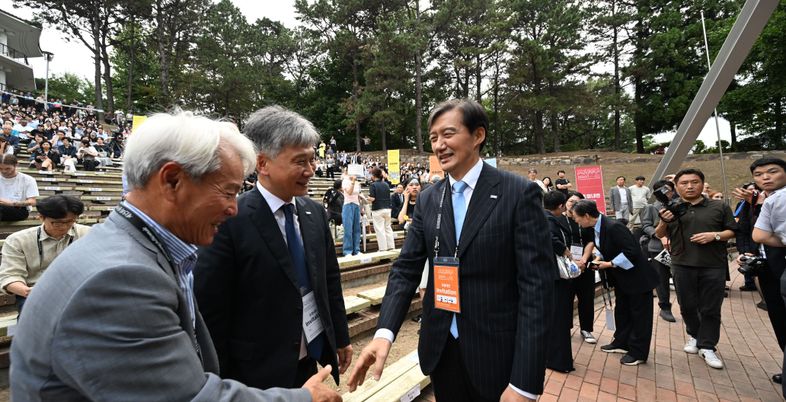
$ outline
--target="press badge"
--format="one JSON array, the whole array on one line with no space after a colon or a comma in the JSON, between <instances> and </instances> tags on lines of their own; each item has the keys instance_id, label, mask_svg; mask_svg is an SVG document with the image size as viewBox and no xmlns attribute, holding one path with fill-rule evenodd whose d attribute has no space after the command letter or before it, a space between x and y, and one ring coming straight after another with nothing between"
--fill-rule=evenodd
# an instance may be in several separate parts
<instances>
[{"instance_id":1,"label":"press badge","mask_svg":"<svg viewBox=\"0 0 786 402\"><path fill-rule=\"evenodd\" d=\"M570 246L570 250L572 258L572 259L578 261L579 259L580 261L583 256L584 248L580 245L575 245L575 244Z\"/></svg>"},{"instance_id":2,"label":"press badge","mask_svg":"<svg viewBox=\"0 0 786 402\"><path fill-rule=\"evenodd\" d=\"M435 308L456 313L461 313L460 302L459 279L459 262L458 258L452 257L435 257L433 273L434 277L434 286Z\"/></svg>"},{"instance_id":3,"label":"press badge","mask_svg":"<svg viewBox=\"0 0 786 402\"><path fill-rule=\"evenodd\" d=\"M316 303L314 292L312 291L302 297L303 311L303 324L302 324L307 343L309 343L321 333L323 332L323 326Z\"/></svg>"}]
</instances>

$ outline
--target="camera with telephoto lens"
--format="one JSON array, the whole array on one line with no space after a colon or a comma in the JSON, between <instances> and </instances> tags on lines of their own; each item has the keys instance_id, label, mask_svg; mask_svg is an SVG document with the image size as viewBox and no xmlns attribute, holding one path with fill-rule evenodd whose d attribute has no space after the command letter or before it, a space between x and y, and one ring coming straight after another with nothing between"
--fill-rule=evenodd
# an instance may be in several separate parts
<instances>
[{"instance_id":1,"label":"camera with telephoto lens","mask_svg":"<svg viewBox=\"0 0 786 402\"><path fill-rule=\"evenodd\" d=\"M654 191L654 195L657 200L663 205L665 209L672 213L675 219L677 219L684 215L688 210L689 204L678 199L672 199L668 194L671 190L668 185L663 185Z\"/></svg>"},{"instance_id":2,"label":"camera with telephoto lens","mask_svg":"<svg viewBox=\"0 0 786 402\"><path fill-rule=\"evenodd\" d=\"M750 256L742 255L740 258L740 265L738 269L738 273L756 275L767 266L767 261L765 258L758 256Z\"/></svg>"}]
</instances>

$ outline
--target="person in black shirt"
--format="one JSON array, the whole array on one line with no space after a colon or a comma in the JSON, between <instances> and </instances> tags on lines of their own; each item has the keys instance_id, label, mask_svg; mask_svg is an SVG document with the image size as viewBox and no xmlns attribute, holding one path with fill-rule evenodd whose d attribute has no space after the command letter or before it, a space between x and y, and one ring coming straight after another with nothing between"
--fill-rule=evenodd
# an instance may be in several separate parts
<instances>
[{"instance_id":1,"label":"person in black shirt","mask_svg":"<svg viewBox=\"0 0 786 402\"><path fill-rule=\"evenodd\" d=\"M397 184L394 191L391 197L391 216L397 219L400 212L403 206L404 198L403 194L404 190L404 186L401 184Z\"/></svg>"},{"instance_id":2,"label":"person in black shirt","mask_svg":"<svg viewBox=\"0 0 786 402\"><path fill-rule=\"evenodd\" d=\"M571 183L565 176L565 170L558 170L558 177L555 181L555 186L557 190L561 192L567 196L572 187Z\"/></svg>"},{"instance_id":3,"label":"person in black shirt","mask_svg":"<svg viewBox=\"0 0 786 402\"><path fill-rule=\"evenodd\" d=\"M383 174L381 168L375 167L372 171L373 182L370 187L368 199L372 202L371 211L374 230L377 237L378 250L382 251L395 249L395 242L391 225L391 200L389 184L383 180Z\"/></svg>"}]
</instances>

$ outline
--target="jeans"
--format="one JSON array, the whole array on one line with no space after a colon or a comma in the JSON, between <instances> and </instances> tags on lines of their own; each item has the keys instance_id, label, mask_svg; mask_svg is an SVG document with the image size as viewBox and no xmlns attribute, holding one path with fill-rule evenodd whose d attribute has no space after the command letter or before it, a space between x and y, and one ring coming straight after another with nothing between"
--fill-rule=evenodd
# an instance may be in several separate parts
<instances>
[{"instance_id":1,"label":"jeans","mask_svg":"<svg viewBox=\"0 0 786 402\"><path fill-rule=\"evenodd\" d=\"M342 222L344 230L343 245L343 255L346 256L356 254L360 252L360 239L361 235L360 208L358 204L348 203L343 205L342 214Z\"/></svg>"}]
</instances>

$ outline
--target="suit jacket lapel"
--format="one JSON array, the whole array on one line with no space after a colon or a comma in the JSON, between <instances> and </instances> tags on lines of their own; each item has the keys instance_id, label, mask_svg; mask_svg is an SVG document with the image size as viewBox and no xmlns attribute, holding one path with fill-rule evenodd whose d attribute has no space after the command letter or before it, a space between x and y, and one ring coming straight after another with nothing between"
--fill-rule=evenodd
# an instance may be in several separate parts
<instances>
[{"instance_id":1,"label":"suit jacket lapel","mask_svg":"<svg viewBox=\"0 0 786 402\"><path fill-rule=\"evenodd\" d=\"M250 210L250 218L256 228L273 256L278 262L280 267L296 289L298 288L296 276L292 264L287 245L283 238L277 222L268 204L257 188L250 192L247 200L247 206Z\"/></svg>"},{"instance_id":2,"label":"suit jacket lapel","mask_svg":"<svg viewBox=\"0 0 786 402\"><path fill-rule=\"evenodd\" d=\"M608 245L606 240L608 228L607 227L607 216L602 215L598 218L601 219L600 231L599 235L600 245L598 248L601 249L601 253L606 260L611 257L606 255L603 250L608 250Z\"/></svg>"},{"instance_id":3,"label":"suit jacket lapel","mask_svg":"<svg viewBox=\"0 0 786 402\"><path fill-rule=\"evenodd\" d=\"M461 233L459 256L463 255L479 230L497 204L499 195L497 187L500 181L499 174L494 168L484 163L482 170L475 188L472 194Z\"/></svg>"},{"instance_id":4,"label":"suit jacket lapel","mask_svg":"<svg viewBox=\"0 0 786 402\"><path fill-rule=\"evenodd\" d=\"M313 212L308 207L306 202L300 197L295 197L295 201L297 208L298 219L300 228L301 236L306 255L306 265L309 273L312 289L317 290L317 280L316 276L317 258L315 252L316 243L318 237L316 231L318 224Z\"/></svg>"}]
</instances>

